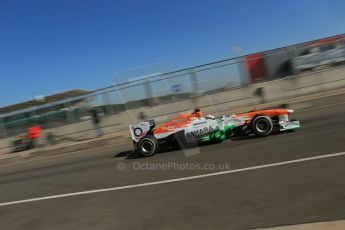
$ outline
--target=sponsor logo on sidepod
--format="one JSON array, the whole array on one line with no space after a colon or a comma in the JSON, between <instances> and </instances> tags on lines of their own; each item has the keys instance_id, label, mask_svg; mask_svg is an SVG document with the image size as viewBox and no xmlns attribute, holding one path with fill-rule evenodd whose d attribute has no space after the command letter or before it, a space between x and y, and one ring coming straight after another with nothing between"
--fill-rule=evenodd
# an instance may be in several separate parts
<instances>
[{"instance_id":1,"label":"sponsor logo on sidepod","mask_svg":"<svg viewBox=\"0 0 345 230\"><path fill-rule=\"evenodd\" d=\"M214 131L218 129L211 126L207 126L209 127L206 127L199 129L186 133L186 137L189 138L201 136L203 135Z\"/></svg>"}]
</instances>

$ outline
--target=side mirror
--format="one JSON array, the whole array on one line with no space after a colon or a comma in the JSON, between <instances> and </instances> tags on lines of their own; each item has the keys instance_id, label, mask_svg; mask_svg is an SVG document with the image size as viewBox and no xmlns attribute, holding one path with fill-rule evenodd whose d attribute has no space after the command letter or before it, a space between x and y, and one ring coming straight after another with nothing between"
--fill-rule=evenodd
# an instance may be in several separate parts
<instances>
[{"instance_id":1,"label":"side mirror","mask_svg":"<svg viewBox=\"0 0 345 230\"><path fill-rule=\"evenodd\" d=\"M205 118L208 119L215 119L215 116L208 114L208 116L207 114Z\"/></svg>"}]
</instances>

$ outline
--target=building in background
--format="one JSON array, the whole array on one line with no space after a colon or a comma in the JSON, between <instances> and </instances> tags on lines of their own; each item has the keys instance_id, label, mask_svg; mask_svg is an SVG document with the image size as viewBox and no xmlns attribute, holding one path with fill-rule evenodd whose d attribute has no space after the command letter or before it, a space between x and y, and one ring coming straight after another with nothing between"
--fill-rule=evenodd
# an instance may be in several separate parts
<instances>
[{"instance_id":1,"label":"building in background","mask_svg":"<svg viewBox=\"0 0 345 230\"><path fill-rule=\"evenodd\" d=\"M66 103L65 100L68 99L82 96L87 95L91 91L76 89L68 91L44 97L45 98L40 97L35 99L12 105L0 108L0 115L2 128L4 131L1 135L11 136L26 132L26 130L30 127L33 122L38 123L45 128L48 128L65 124L68 119L68 110L72 111L75 108L79 108L81 103L86 99L82 98L75 100L71 103Z\"/></svg>"}]
</instances>

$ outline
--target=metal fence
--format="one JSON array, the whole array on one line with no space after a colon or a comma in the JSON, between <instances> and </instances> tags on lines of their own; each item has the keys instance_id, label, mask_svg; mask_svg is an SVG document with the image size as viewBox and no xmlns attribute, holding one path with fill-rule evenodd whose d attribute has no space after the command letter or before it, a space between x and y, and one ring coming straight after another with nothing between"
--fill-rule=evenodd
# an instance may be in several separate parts
<instances>
[{"instance_id":1,"label":"metal fence","mask_svg":"<svg viewBox=\"0 0 345 230\"><path fill-rule=\"evenodd\" d=\"M181 70L162 73L162 69L151 70L159 73L154 76L144 77L136 76L135 80L122 84L117 84L113 86L95 91L89 94L35 107L0 115L0 138L11 137L25 132L33 123L39 123L44 129L48 129L81 122L90 118L89 112L92 107L97 109L99 113L108 116L120 113L124 111L163 104L214 93L224 91L262 81L266 81L321 69L344 64L345 60L345 36L341 35L315 41L282 48L225 60ZM115 75L115 79L124 77L120 75Z\"/></svg>"}]
</instances>

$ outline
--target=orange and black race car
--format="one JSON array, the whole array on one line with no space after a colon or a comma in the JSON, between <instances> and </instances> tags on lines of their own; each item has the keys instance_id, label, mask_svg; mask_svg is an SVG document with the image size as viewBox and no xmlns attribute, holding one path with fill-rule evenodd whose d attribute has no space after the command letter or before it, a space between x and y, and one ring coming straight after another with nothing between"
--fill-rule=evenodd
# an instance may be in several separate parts
<instances>
[{"instance_id":1,"label":"orange and black race car","mask_svg":"<svg viewBox=\"0 0 345 230\"><path fill-rule=\"evenodd\" d=\"M300 127L299 121L295 120L289 120L289 114L293 113L293 110L285 109L259 110L254 110L246 113L236 114L229 116L224 116L217 118L211 115L204 116L201 110L197 109L190 113L182 114L156 127L154 120L144 121L130 127L131 134L136 151L143 156L150 156L155 154L161 145L170 146L178 145L182 147L186 146L190 143L210 142L219 143L226 139L237 136L248 135L255 135L261 137L267 136L275 131L279 131L293 130Z\"/></svg>"}]
</instances>

